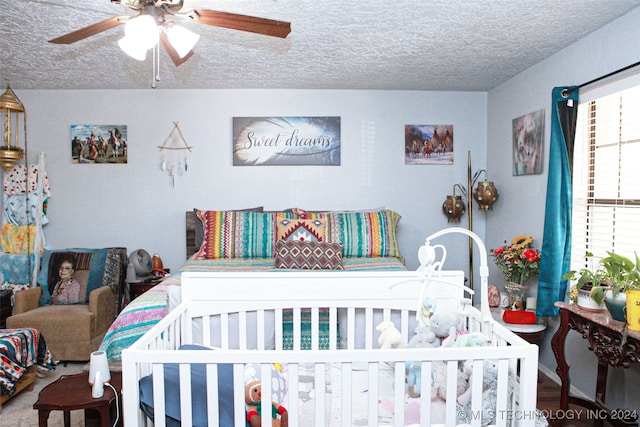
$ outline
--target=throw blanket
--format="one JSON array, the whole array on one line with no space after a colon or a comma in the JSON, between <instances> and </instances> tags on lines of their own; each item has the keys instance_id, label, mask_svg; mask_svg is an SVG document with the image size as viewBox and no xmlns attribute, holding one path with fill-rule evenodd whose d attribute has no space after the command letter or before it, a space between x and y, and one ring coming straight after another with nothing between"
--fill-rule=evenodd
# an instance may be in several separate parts
<instances>
[{"instance_id":1,"label":"throw blanket","mask_svg":"<svg viewBox=\"0 0 640 427\"><path fill-rule=\"evenodd\" d=\"M28 328L30 329L12 329L0 330L0 360L1 364L0 375L0 390L3 394L12 395L15 391L17 383L26 372L29 367L35 364L46 370L55 370L55 363L51 354L46 345L44 338L39 334L37 330Z\"/></svg>"},{"instance_id":2,"label":"throw blanket","mask_svg":"<svg viewBox=\"0 0 640 427\"><path fill-rule=\"evenodd\" d=\"M254 259L226 259L204 260L188 260L180 270L133 301L122 310L107 332L101 344L100 350L105 351L109 360L121 360L121 351L130 346L147 331L166 315L167 309L167 289L171 286L180 285L180 277L182 272L191 271L265 271L274 270L274 258L256 258ZM376 270L382 271L389 270L406 270L405 266L396 258L343 258L343 266L345 270L363 271Z\"/></svg>"}]
</instances>

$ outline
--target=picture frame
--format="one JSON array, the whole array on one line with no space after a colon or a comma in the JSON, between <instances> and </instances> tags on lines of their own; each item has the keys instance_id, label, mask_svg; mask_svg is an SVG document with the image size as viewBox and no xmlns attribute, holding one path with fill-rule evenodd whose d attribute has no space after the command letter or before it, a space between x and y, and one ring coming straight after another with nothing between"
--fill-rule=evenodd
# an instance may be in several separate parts
<instances>
[{"instance_id":1,"label":"picture frame","mask_svg":"<svg viewBox=\"0 0 640 427\"><path fill-rule=\"evenodd\" d=\"M128 148L127 125L71 125L71 159L73 164L124 164L128 163Z\"/></svg>"},{"instance_id":2,"label":"picture frame","mask_svg":"<svg viewBox=\"0 0 640 427\"><path fill-rule=\"evenodd\" d=\"M454 161L454 134L453 125L405 125L405 151L404 156L406 165L451 165Z\"/></svg>"},{"instance_id":3,"label":"picture frame","mask_svg":"<svg viewBox=\"0 0 640 427\"><path fill-rule=\"evenodd\" d=\"M542 174L542 168L544 141L544 131L545 109L538 110L513 119L512 127L513 131L513 175L517 176L535 174Z\"/></svg>"},{"instance_id":4,"label":"picture frame","mask_svg":"<svg viewBox=\"0 0 640 427\"><path fill-rule=\"evenodd\" d=\"M340 117L327 116L329 117L233 117L233 166L304 165L339 166L341 161L341 130Z\"/></svg>"}]
</instances>

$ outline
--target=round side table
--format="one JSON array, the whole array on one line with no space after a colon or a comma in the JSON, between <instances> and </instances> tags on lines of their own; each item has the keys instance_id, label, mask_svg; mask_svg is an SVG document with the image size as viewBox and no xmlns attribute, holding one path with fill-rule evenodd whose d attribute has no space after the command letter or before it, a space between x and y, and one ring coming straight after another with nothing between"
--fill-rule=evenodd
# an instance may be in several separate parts
<instances>
[{"instance_id":1,"label":"round side table","mask_svg":"<svg viewBox=\"0 0 640 427\"><path fill-rule=\"evenodd\" d=\"M118 391L117 396L111 388L105 385L103 397L97 398L92 398L92 388L88 382L88 373L63 376L41 390L38 396L38 400L34 403L33 408L38 410L39 422L39 427L46 427L51 410L59 410L64 411L64 427L70 427L70 410L84 409L86 414L86 409L94 409L100 413L102 426L107 427L111 426L111 405L117 398L118 406L117 410L121 412L121 394L122 380L120 372L111 372L110 384Z\"/></svg>"},{"instance_id":2,"label":"round side table","mask_svg":"<svg viewBox=\"0 0 640 427\"><path fill-rule=\"evenodd\" d=\"M544 333L547 325L545 323L525 324L515 324L507 323L502 320L502 307L492 307L491 312L494 319L508 329L528 342L532 344L540 345L544 337Z\"/></svg>"}]
</instances>

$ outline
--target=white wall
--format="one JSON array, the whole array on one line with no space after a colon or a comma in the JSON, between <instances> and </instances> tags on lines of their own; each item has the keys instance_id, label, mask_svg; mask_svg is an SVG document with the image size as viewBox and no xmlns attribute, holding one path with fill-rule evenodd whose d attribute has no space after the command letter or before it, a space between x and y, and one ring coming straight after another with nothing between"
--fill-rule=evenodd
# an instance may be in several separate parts
<instances>
[{"instance_id":1,"label":"white wall","mask_svg":"<svg viewBox=\"0 0 640 427\"><path fill-rule=\"evenodd\" d=\"M44 228L49 248L123 246L129 249L144 248L150 253L160 253L166 267L177 269L185 260L184 212L193 208L220 209L244 208L261 205L268 209L299 207L310 209L359 209L383 206L400 212L399 241L409 268L417 268L417 250L427 235L448 225L440 207L455 182L466 183L467 151L472 150L477 167L483 167L486 154L486 93L417 92L405 91L182 90L145 89L133 91L15 91L28 111L29 160L35 161L38 151L45 151L52 194L49 205L50 224ZM320 116L341 116L342 166L280 166L232 167L232 116ZM70 128L72 124L128 125L129 155L127 165L80 165L71 163ZM455 164L448 166L404 165L404 124L452 124L454 128ZM174 121L178 122L187 142L194 147L187 173L176 180L173 188L167 175L160 170L159 149L172 130ZM453 239L450 268L464 269L468 265L465 238ZM484 233L484 218L475 220L479 235Z\"/></svg>"},{"instance_id":2,"label":"white wall","mask_svg":"<svg viewBox=\"0 0 640 427\"><path fill-rule=\"evenodd\" d=\"M540 248L543 233L550 127L551 93L554 86L578 85L636 62L640 59L640 43L630 42L640 37L640 9L636 9L575 43L559 53L536 65L488 93L488 167L497 183L501 183L503 204L493 217L489 217L486 226L486 242L488 247L494 247L518 234L531 234ZM545 108L545 152L543 174L516 177L512 177L512 139L511 132L513 119L542 108ZM570 333L567 344L572 384L592 396L595 385L595 357L587 348L587 342L578 337L576 333ZM637 385L640 381L640 368L636 366L629 370L616 369L610 372L610 384L607 399L629 408L640 408ZM549 319L551 323L546 334L546 341L541 347L541 363L554 372L557 366L548 341L557 328L557 319ZM501 275L493 265L491 275L496 281ZM572 27L568 19L567 32ZM631 384L636 392L629 392Z\"/></svg>"}]
</instances>

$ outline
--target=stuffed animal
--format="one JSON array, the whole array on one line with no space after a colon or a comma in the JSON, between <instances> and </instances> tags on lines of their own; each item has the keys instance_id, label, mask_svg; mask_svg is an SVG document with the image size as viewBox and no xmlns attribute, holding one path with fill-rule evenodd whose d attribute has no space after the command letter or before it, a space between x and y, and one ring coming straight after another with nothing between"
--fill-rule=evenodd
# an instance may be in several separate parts
<instances>
[{"instance_id":1,"label":"stuffed animal","mask_svg":"<svg viewBox=\"0 0 640 427\"><path fill-rule=\"evenodd\" d=\"M497 362L490 360L483 361L482 414L481 425L484 426L495 424L497 395L498 367ZM458 402L457 414L461 423L468 422L471 412L471 406L472 402L470 388L469 386L469 390L459 397ZM510 397L513 392L513 385L510 380L508 383L508 393ZM471 385L472 378L470 378L469 383Z\"/></svg>"},{"instance_id":2,"label":"stuffed animal","mask_svg":"<svg viewBox=\"0 0 640 427\"><path fill-rule=\"evenodd\" d=\"M404 341L401 333L396 328L392 321L383 321L377 325L376 329L381 333L378 339L378 343L381 349L399 348L404 346Z\"/></svg>"},{"instance_id":3,"label":"stuffed animal","mask_svg":"<svg viewBox=\"0 0 640 427\"><path fill-rule=\"evenodd\" d=\"M254 380L245 385L245 397L247 416L247 420L251 427L261 427L261 384L259 380ZM288 427L288 415L287 410L276 402L272 402L272 427Z\"/></svg>"},{"instance_id":4,"label":"stuffed animal","mask_svg":"<svg viewBox=\"0 0 640 427\"><path fill-rule=\"evenodd\" d=\"M259 364L246 364L244 371L245 397L248 424L252 427L257 427L261 426L261 380L260 375L261 369ZM286 391L286 383L281 373L282 368L279 364L275 363L271 365L271 385L272 395L270 400L272 400L272 426L277 427L288 427L288 414L285 408L276 402L283 401Z\"/></svg>"}]
</instances>

